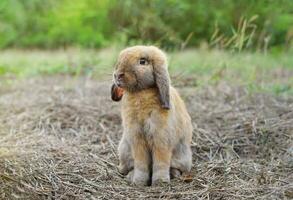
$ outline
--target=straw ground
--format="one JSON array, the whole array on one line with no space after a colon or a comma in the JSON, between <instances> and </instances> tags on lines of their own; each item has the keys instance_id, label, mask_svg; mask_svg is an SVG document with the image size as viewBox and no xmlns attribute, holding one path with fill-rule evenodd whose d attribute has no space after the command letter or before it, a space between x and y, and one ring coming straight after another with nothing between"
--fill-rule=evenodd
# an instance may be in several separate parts
<instances>
[{"instance_id":1,"label":"straw ground","mask_svg":"<svg viewBox=\"0 0 293 200\"><path fill-rule=\"evenodd\" d=\"M53 77L42 77L23 80L0 89L0 199L7 199L150 199L161 198L174 199L293 199L293 99L289 97L277 97L272 94L252 93L241 87L234 87L222 81L212 87L197 88L184 82L177 84L179 91L185 100L194 125L192 149L193 153L193 164L191 176L172 180L170 185L154 187L136 187L131 185L117 172L117 145L121 136L122 132L119 104L111 101L109 92L110 82L106 81L99 81L86 77L73 78L68 76L57 76Z\"/></svg>"}]
</instances>

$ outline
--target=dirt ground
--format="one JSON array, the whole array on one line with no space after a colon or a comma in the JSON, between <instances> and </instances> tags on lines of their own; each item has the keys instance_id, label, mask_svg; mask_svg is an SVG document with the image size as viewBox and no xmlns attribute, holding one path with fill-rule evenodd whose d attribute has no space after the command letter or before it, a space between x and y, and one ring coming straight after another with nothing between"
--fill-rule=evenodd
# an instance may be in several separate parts
<instances>
[{"instance_id":1,"label":"dirt ground","mask_svg":"<svg viewBox=\"0 0 293 200\"><path fill-rule=\"evenodd\" d=\"M198 88L181 85L178 89L186 103L194 125L192 149L193 157L192 180L187 182L182 179L173 179L170 185L151 187L139 187L133 186L122 176L117 172L117 145L122 133L119 103L111 101L109 91L111 82L94 80L84 77L80 78L60 77L47 77L22 81L0 89L0 199L155 199L159 198L166 199L293 199L293 98L278 97L267 94L252 94L243 88L232 86L222 82L214 86L207 86L203 88Z\"/></svg>"}]
</instances>

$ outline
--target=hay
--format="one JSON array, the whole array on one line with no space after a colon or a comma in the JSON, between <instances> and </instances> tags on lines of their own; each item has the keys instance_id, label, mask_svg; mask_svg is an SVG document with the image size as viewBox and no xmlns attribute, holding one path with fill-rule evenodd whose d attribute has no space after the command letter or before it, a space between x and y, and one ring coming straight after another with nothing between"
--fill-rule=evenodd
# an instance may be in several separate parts
<instances>
[{"instance_id":1,"label":"hay","mask_svg":"<svg viewBox=\"0 0 293 200\"><path fill-rule=\"evenodd\" d=\"M232 87L224 83L211 87L200 89L185 86L181 86L179 90L186 102L195 127L192 146L193 154L192 182L186 183L181 179L172 180L170 185L154 187L136 187L129 184L117 171L118 162L116 148L122 133L119 109L119 104L111 101L109 94L109 82L100 82L88 79L75 79L63 77L55 78L36 79L22 82L2 91L0 99L0 198L5 199L140 199L152 198L183 199L286 199L293 198L293 139L293 100L264 94L250 94L242 88Z\"/></svg>"}]
</instances>

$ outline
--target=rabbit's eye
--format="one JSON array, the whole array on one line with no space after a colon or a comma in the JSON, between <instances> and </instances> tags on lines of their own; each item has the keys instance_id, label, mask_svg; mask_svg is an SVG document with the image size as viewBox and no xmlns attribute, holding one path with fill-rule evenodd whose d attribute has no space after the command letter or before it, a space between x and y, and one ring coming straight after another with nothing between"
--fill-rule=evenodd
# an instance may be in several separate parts
<instances>
[{"instance_id":1,"label":"rabbit's eye","mask_svg":"<svg viewBox=\"0 0 293 200\"><path fill-rule=\"evenodd\" d=\"M147 64L147 60L145 58L141 58L140 61L140 65L146 65Z\"/></svg>"}]
</instances>

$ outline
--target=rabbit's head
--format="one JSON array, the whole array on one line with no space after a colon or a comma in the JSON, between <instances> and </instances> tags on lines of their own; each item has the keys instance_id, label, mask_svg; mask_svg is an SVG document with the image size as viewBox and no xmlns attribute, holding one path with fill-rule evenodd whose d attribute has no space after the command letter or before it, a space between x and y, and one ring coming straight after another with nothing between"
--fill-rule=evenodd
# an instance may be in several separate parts
<instances>
[{"instance_id":1,"label":"rabbit's head","mask_svg":"<svg viewBox=\"0 0 293 200\"><path fill-rule=\"evenodd\" d=\"M158 87L158 92L162 107L166 109L170 109L170 100L169 93L170 81L168 72L167 67L167 60L165 54L161 50L156 47L152 46L135 46L124 49L120 54L117 62L115 67L114 76L114 84L112 87L112 100L118 101L123 97L113 98L113 91L115 91L115 87L120 87L129 92L135 92L143 90L149 88Z\"/></svg>"}]
</instances>

